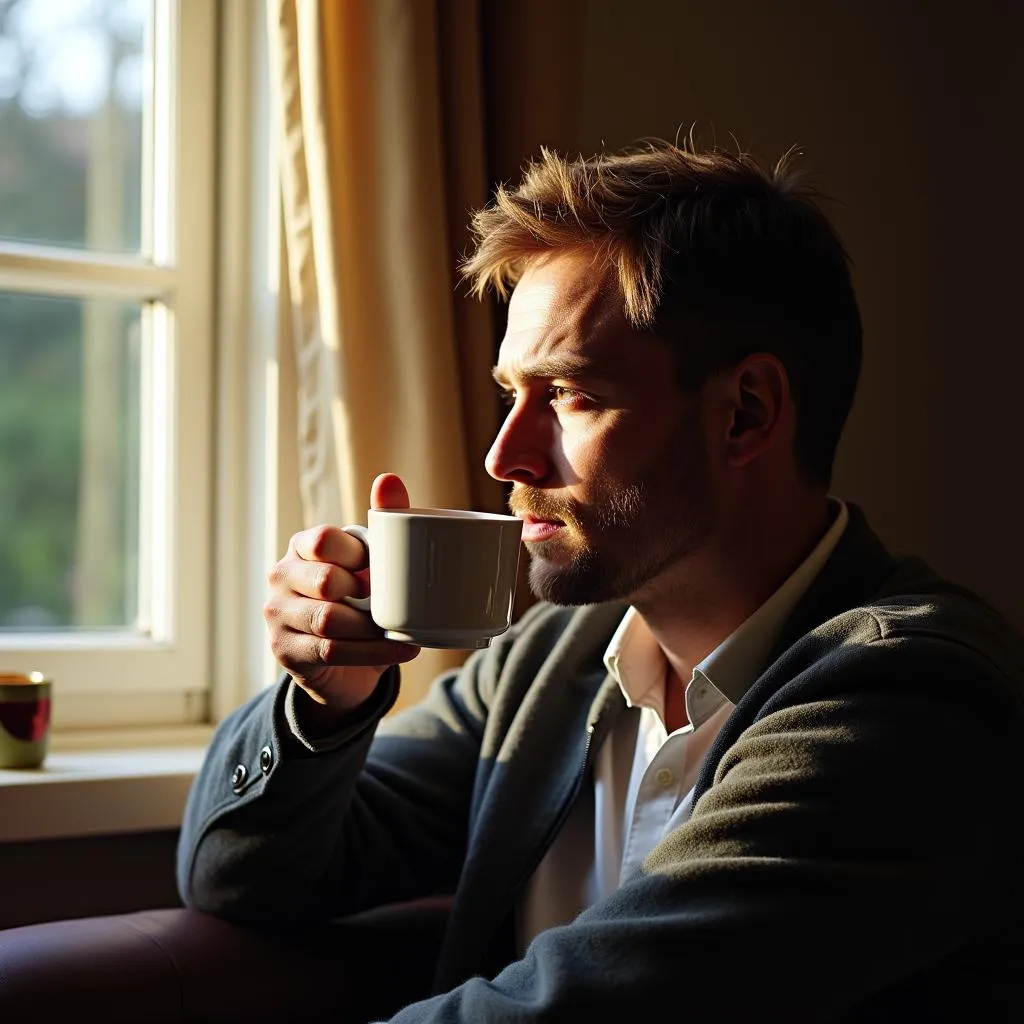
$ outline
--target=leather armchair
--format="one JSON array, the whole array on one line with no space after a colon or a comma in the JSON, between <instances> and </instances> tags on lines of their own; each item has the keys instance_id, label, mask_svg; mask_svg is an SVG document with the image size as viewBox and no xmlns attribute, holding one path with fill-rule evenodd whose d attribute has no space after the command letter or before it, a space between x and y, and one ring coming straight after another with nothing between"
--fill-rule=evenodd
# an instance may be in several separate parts
<instances>
[{"instance_id":1,"label":"leather armchair","mask_svg":"<svg viewBox=\"0 0 1024 1024\"><path fill-rule=\"evenodd\" d=\"M263 933L188 909L166 909L37 924L0 931L0 1020L16 1023L102 1019L110 1024L182 1022L331 1021L347 1024L383 1019L410 1002L427 995L449 903L440 898L382 908L299 933Z\"/></svg>"}]
</instances>

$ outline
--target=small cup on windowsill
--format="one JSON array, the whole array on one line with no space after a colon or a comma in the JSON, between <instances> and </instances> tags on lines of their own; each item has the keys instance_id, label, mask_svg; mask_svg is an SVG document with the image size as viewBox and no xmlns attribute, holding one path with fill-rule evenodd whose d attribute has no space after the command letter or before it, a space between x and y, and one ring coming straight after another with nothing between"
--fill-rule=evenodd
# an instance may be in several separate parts
<instances>
[{"instance_id":1,"label":"small cup on windowsill","mask_svg":"<svg viewBox=\"0 0 1024 1024\"><path fill-rule=\"evenodd\" d=\"M28 769L41 767L45 759L49 744L52 691L52 681L41 672L21 673L0 671L0 769Z\"/></svg>"}]
</instances>

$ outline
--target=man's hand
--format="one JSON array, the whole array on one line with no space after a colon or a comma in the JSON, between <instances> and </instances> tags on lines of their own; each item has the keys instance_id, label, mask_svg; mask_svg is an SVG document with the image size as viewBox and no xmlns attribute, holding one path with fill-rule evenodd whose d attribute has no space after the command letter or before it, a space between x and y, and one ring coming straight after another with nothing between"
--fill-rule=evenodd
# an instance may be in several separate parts
<instances>
[{"instance_id":1,"label":"man's hand","mask_svg":"<svg viewBox=\"0 0 1024 1024\"><path fill-rule=\"evenodd\" d=\"M309 709L321 732L329 731L330 724L365 701L374 690L382 673L391 665L409 661L420 652L416 646L384 639L381 630L366 612L360 611L343 602L343 596L363 596L367 553L361 541L335 526L321 525L292 536L287 552L268 574L270 592L263 610L276 660L323 710ZM400 477L385 473L373 480L371 508L407 508L410 504L407 490Z\"/></svg>"}]
</instances>

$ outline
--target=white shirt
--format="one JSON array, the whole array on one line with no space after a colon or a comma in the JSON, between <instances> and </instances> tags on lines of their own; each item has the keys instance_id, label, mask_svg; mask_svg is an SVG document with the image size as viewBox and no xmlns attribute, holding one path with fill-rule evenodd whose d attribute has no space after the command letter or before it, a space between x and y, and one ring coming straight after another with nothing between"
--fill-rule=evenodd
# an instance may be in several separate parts
<instances>
[{"instance_id":1,"label":"white shirt","mask_svg":"<svg viewBox=\"0 0 1024 1024\"><path fill-rule=\"evenodd\" d=\"M531 880L517 911L517 934L521 953L539 931L569 922L582 910L613 892L642 862L655 845L690 816L696 780L703 758L733 709L759 675L785 621L830 556L849 520L846 504L836 499L837 515L818 545L772 596L694 668L684 694L688 724L668 735L664 721L664 679L668 661L637 610L629 608L605 651L605 666L620 686L628 707L639 707L639 716L623 715L596 754L592 799L579 798Z\"/></svg>"}]
</instances>

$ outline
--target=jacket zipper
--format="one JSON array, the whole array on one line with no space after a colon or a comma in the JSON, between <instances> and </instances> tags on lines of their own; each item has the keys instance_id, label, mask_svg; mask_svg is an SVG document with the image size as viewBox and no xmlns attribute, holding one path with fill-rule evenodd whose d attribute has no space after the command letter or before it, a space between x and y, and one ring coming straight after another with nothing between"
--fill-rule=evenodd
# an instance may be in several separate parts
<instances>
[{"instance_id":1,"label":"jacket zipper","mask_svg":"<svg viewBox=\"0 0 1024 1024\"><path fill-rule=\"evenodd\" d=\"M569 797L564 803L557 817L544 836L543 842L538 845L538 854L529 863L509 892L503 915L508 913L514 901L514 896L534 872L547 852L555 837L564 824L579 794L589 766L590 752L597 722L595 721L587 724L587 733L582 761Z\"/></svg>"}]
</instances>

